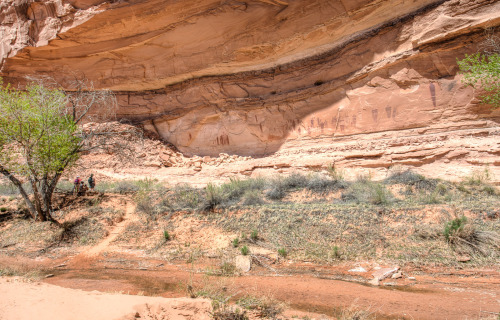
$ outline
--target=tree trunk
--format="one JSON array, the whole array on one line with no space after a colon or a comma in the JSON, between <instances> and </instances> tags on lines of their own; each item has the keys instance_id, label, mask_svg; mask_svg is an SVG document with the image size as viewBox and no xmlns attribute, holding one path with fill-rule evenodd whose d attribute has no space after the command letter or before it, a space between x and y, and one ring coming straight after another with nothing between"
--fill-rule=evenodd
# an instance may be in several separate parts
<instances>
[{"instance_id":1,"label":"tree trunk","mask_svg":"<svg viewBox=\"0 0 500 320\"><path fill-rule=\"evenodd\" d=\"M0 173L1 173L9 179L18 189L21 195L25 201L28 207L28 209L32 217L36 220L38 213L28 195L24 189L21 182L15 177L7 170L4 167L0 166Z\"/></svg>"}]
</instances>

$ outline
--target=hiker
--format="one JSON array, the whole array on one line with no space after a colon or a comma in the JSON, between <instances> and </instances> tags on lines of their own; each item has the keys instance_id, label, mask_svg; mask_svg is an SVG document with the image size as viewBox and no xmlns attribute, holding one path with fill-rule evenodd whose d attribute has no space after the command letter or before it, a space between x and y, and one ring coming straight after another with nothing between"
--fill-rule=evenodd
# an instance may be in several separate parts
<instances>
[{"instance_id":1,"label":"hiker","mask_svg":"<svg viewBox=\"0 0 500 320\"><path fill-rule=\"evenodd\" d=\"M81 180L79 187L77 195L80 196L81 196L85 195L88 189L88 188L84 182L82 181Z\"/></svg>"},{"instance_id":2,"label":"hiker","mask_svg":"<svg viewBox=\"0 0 500 320\"><path fill-rule=\"evenodd\" d=\"M88 179L89 190L92 191L94 191L95 184L95 180L93 176L93 175L92 173Z\"/></svg>"},{"instance_id":3,"label":"hiker","mask_svg":"<svg viewBox=\"0 0 500 320\"><path fill-rule=\"evenodd\" d=\"M78 194L80 186L80 184L82 181L78 175L74 181L74 185L73 192L74 193Z\"/></svg>"}]
</instances>

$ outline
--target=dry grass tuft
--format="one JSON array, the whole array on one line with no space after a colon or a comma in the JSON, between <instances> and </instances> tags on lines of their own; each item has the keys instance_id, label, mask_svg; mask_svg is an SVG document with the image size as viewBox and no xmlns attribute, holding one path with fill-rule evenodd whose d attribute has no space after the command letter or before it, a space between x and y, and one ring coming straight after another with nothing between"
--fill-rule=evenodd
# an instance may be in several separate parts
<instances>
[{"instance_id":1,"label":"dry grass tuft","mask_svg":"<svg viewBox=\"0 0 500 320\"><path fill-rule=\"evenodd\" d=\"M347 308L343 308L336 316L338 320L375 320L376 318L373 313L368 310L370 309L363 309L356 305L357 304L353 304Z\"/></svg>"}]
</instances>

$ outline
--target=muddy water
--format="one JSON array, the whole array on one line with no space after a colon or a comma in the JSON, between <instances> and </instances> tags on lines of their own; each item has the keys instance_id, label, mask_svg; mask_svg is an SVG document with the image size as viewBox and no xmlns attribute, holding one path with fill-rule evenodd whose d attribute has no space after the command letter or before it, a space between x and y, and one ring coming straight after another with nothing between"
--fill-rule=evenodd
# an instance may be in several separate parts
<instances>
[{"instance_id":1,"label":"muddy water","mask_svg":"<svg viewBox=\"0 0 500 320\"><path fill-rule=\"evenodd\" d=\"M333 316L343 308L348 307L354 304L377 315L377 319L463 319L476 317L481 310L496 312L500 311L500 281L495 277L486 283L471 285L467 283L451 285L433 284L428 278L425 285L403 286L388 286L374 287L352 282L317 278L310 275L272 276L247 275L239 277L211 277L212 282L224 282L229 292L237 292L241 295L270 295L281 301L285 301L292 310L287 312L293 314L293 310ZM46 282L65 287L92 291L115 292L153 296L172 297L187 296L186 285L191 284L196 288L200 289L208 276L186 271L174 266L166 266L156 270L145 270L118 268L68 269L54 271L54 277L48 278Z\"/></svg>"},{"instance_id":2,"label":"muddy water","mask_svg":"<svg viewBox=\"0 0 500 320\"><path fill-rule=\"evenodd\" d=\"M63 270L53 271L54 277L47 279L46 282L72 288L86 290L93 290L107 292L117 292L136 295L175 297L185 296L182 291L184 287L181 282L154 276L152 271L146 271L142 272L136 270L132 271L107 269L102 270L98 269L92 269L76 270L67 269Z\"/></svg>"}]
</instances>

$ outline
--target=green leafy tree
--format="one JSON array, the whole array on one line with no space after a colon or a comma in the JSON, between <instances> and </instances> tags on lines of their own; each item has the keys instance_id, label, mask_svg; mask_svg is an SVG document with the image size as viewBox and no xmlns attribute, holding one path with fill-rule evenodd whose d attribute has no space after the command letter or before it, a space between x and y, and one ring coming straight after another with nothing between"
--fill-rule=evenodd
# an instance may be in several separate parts
<instances>
[{"instance_id":1,"label":"green leafy tree","mask_svg":"<svg viewBox=\"0 0 500 320\"><path fill-rule=\"evenodd\" d=\"M10 182L16 186L26 203L31 216L36 220L43 221L55 221L52 216L52 198L58 182L65 170L76 162L81 152L89 150L90 146L89 141L97 134L92 130L84 130L77 124L98 104L107 101L114 102L109 92L76 91L76 94L69 94L60 89L52 89L46 86L43 81L29 83L24 90L15 90L10 85L4 86L0 83L0 171Z\"/></svg>"},{"instance_id":2,"label":"green leafy tree","mask_svg":"<svg viewBox=\"0 0 500 320\"><path fill-rule=\"evenodd\" d=\"M500 56L499 52L486 50L484 54L479 52L471 55L466 55L464 59L457 61L460 70L464 76L463 82L467 85L482 89L485 92L479 97L483 103L489 104L496 108L500 107ZM496 48L498 45L493 40L493 45L489 44L488 47ZM492 42L491 37L487 41Z\"/></svg>"}]
</instances>

